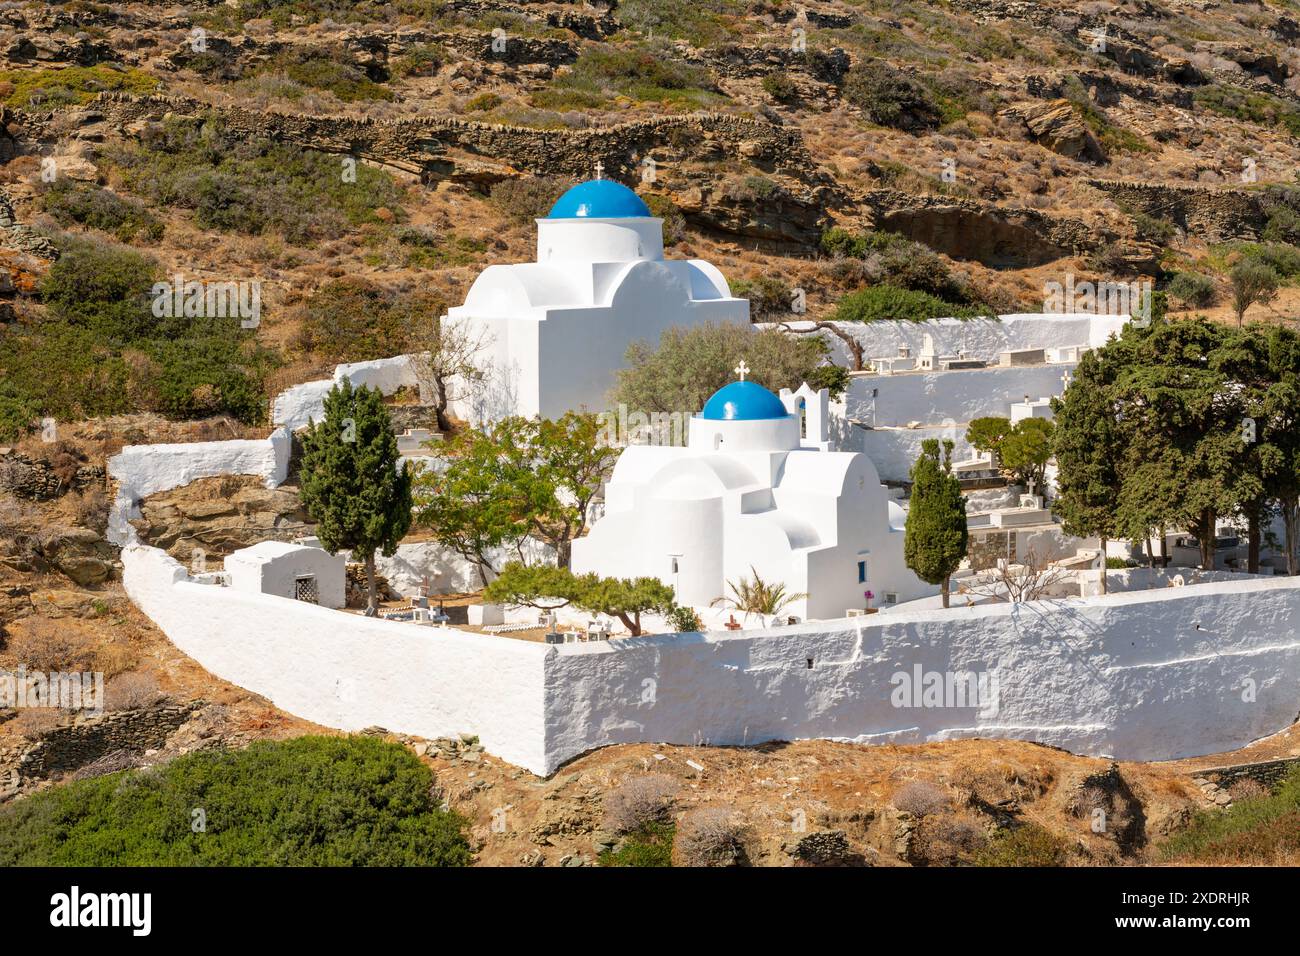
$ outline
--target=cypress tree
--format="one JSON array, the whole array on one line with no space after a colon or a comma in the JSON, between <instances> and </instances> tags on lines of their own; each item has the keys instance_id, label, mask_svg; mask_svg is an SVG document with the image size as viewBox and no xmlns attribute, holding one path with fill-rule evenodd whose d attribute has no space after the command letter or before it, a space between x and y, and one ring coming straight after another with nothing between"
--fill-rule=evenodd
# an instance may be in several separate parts
<instances>
[{"instance_id":1,"label":"cypress tree","mask_svg":"<svg viewBox=\"0 0 1300 956\"><path fill-rule=\"evenodd\" d=\"M911 470L912 494L905 528L904 553L906 564L923 580L931 584L941 584L943 607L950 607L950 578L966 555L969 535L965 507L958 480L951 472L952 441L944 441L941 454L938 439L928 439L922 442L922 453Z\"/></svg>"},{"instance_id":2,"label":"cypress tree","mask_svg":"<svg viewBox=\"0 0 1300 956\"><path fill-rule=\"evenodd\" d=\"M312 423L303 436L303 456L301 470L301 498L308 513L317 523L317 534L324 548L332 553L348 548L363 559L367 573L368 595L366 616L376 616L378 603L375 570L375 551L391 556L412 522L411 465L401 461L394 432L380 392L363 386L354 390L346 379L331 390L324 400L324 419L319 423Z\"/></svg>"}]
</instances>

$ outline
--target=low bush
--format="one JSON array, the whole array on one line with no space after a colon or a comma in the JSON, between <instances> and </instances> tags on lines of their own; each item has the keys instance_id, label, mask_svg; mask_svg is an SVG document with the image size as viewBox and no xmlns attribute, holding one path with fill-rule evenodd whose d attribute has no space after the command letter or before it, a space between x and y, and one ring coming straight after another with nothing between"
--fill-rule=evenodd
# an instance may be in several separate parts
<instances>
[{"instance_id":1,"label":"low bush","mask_svg":"<svg viewBox=\"0 0 1300 956\"><path fill-rule=\"evenodd\" d=\"M308 736L281 742L258 742L241 751L206 751L183 756L157 769L111 774L37 794L0 809L0 866L464 866L471 861L463 817L435 805L431 771L403 747L370 738Z\"/></svg>"},{"instance_id":2,"label":"low bush","mask_svg":"<svg viewBox=\"0 0 1300 956\"><path fill-rule=\"evenodd\" d=\"M682 860L687 866L702 867L739 866L748 864L748 843L751 830L741 822L731 810L724 808L700 808L686 813L679 826L676 846Z\"/></svg>"},{"instance_id":3,"label":"low bush","mask_svg":"<svg viewBox=\"0 0 1300 956\"><path fill-rule=\"evenodd\" d=\"M849 294L840 300L832 317L837 322L863 322L893 320L904 321L924 321L937 318L950 317L965 319L987 316L990 310L978 306L960 305L945 301L927 293L885 285L877 285Z\"/></svg>"},{"instance_id":4,"label":"low bush","mask_svg":"<svg viewBox=\"0 0 1300 956\"><path fill-rule=\"evenodd\" d=\"M621 95L636 101L690 109L708 105L720 98L707 71L679 59L670 46L639 44L625 47L607 45L587 48L569 70L557 76L549 88L531 96L534 106L553 109L578 108L598 108L608 103L612 96Z\"/></svg>"},{"instance_id":5,"label":"low bush","mask_svg":"<svg viewBox=\"0 0 1300 956\"><path fill-rule=\"evenodd\" d=\"M298 309L300 327L296 345L319 358L335 362L372 360L420 347L420 336L432 328L432 323L442 312L443 302L432 294L419 293L402 295L361 278L349 277L324 283Z\"/></svg>"},{"instance_id":6,"label":"low bush","mask_svg":"<svg viewBox=\"0 0 1300 956\"><path fill-rule=\"evenodd\" d=\"M391 91L370 79L362 69L352 63L346 50L340 47L293 47L283 51L259 67L258 74L281 75L302 86L328 92L344 102L357 102L391 100L396 98Z\"/></svg>"},{"instance_id":7,"label":"low bush","mask_svg":"<svg viewBox=\"0 0 1300 956\"><path fill-rule=\"evenodd\" d=\"M1000 830L975 857L976 865L990 867L1050 867L1063 865L1066 861L1067 846L1063 840L1035 823L1024 823L1017 826Z\"/></svg>"},{"instance_id":8,"label":"low bush","mask_svg":"<svg viewBox=\"0 0 1300 956\"><path fill-rule=\"evenodd\" d=\"M670 867L672 863L672 852L675 828L671 822L651 822L625 835L617 849L606 850L599 855L598 862L601 866L614 867Z\"/></svg>"},{"instance_id":9,"label":"low bush","mask_svg":"<svg viewBox=\"0 0 1300 956\"><path fill-rule=\"evenodd\" d=\"M925 781L913 780L903 785L895 794L892 801L894 807L915 817L921 818L947 810L951 802L947 793L941 788Z\"/></svg>"},{"instance_id":10,"label":"low bush","mask_svg":"<svg viewBox=\"0 0 1300 956\"><path fill-rule=\"evenodd\" d=\"M156 91L160 85L157 79L138 69L121 69L108 64L99 64L92 66L73 66L15 71L0 71L0 82L7 82L12 88L4 102L11 107L27 109L49 109L88 103L101 92L118 91L134 94L148 94Z\"/></svg>"},{"instance_id":11,"label":"low bush","mask_svg":"<svg viewBox=\"0 0 1300 956\"><path fill-rule=\"evenodd\" d=\"M558 198L575 183L566 178L550 176L529 176L503 180L493 185L489 192L489 200L514 222L521 224L531 224L535 218L545 217Z\"/></svg>"},{"instance_id":12,"label":"low bush","mask_svg":"<svg viewBox=\"0 0 1300 956\"><path fill-rule=\"evenodd\" d=\"M844 78L843 96L876 124L906 131L916 131L937 127L941 119L941 109L928 89L906 73L882 60L868 60L854 66Z\"/></svg>"},{"instance_id":13,"label":"low bush","mask_svg":"<svg viewBox=\"0 0 1300 956\"><path fill-rule=\"evenodd\" d=\"M75 224L109 233L123 243L138 239L156 242L164 233L163 224L138 201L121 197L110 191L97 186L77 183L67 179L61 179L41 189L40 198L44 210L63 226Z\"/></svg>"},{"instance_id":14,"label":"low bush","mask_svg":"<svg viewBox=\"0 0 1300 956\"><path fill-rule=\"evenodd\" d=\"M626 779L605 796L604 819L606 827L615 833L626 834L635 832L653 824L666 822L680 785L675 779L665 774L652 773Z\"/></svg>"},{"instance_id":15,"label":"low bush","mask_svg":"<svg viewBox=\"0 0 1300 956\"><path fill-rule=\"evenodd\" d=\"M1212 305L1217 296L1216 284L1213 279L1200 273L1190 272L1178 272L1170 280L1165 290L1171 297L1180 301L1187 307L1206 307Z\"/></svg>"},{"instance_id":16,"label":"low bush","mask_svg":"<svg viewBox=\"0 0 1300 956\"><path fill-rule=\"evenodd\" d=\"M766 74L761 82L765 92L778 102L788 104L797 101L799 96L797 85L784 70Z\"/></svg>"}]
</instances>

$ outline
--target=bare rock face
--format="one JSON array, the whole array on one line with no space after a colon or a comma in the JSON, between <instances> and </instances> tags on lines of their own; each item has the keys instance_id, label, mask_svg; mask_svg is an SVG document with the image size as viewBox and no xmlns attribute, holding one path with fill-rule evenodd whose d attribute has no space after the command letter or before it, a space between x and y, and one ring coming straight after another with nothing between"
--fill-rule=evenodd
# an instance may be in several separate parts
<instances>
[{"instance_id":1,"label":"bare rock face","mask_svg":"<svg viewBox=\"0 0 1300 956\"><path fill-rule=\"evenodd\" d=\"M313 526L299 499L295 488L285 485L269 490L254 476L234 476L199 480L183 487L151 496L141 504L142 517L133 523L145 543L161 548L182 562L189 562L196 549L201 549L208 559L219 559L234 551L268 539L287 540L312 533Z\"/></svg>"},{"instance_id":2,"label":"bare rock face","mask_svg":"<svg viewBox=\"0 0 1300 956\"><path fill-rule=\"evenodd\" d=\"M1058 99L1044 103L1027 103L1011 107L1003 113L1022 121L1029 135L1042 146L1069 158L1077 158L1093 162L1104 162L1105 153L1086 125L1079 117L1072 103L1064 99Z\"/></svg>"}]
</instances>

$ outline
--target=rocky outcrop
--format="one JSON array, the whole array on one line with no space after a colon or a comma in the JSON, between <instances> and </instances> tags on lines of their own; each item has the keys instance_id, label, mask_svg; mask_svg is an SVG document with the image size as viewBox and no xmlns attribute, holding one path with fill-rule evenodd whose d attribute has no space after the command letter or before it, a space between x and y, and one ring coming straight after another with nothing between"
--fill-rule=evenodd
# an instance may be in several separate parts
<instances>
[{"instance_id":1,"label":"rocky outcrop","mask_svg":"<svg viewBox=\"0 0 1300 956\"><path fill-rule=\"evenodd\" d=\"M1267 218L1261 203L1261 194L1242 190L1214 188L1202 186L1179 186L1111 180L1089 180L1090 184L1127 209L1172 222L1190 234L1209 242L1256 239Z\"/></svg>"},{"instance_id":2,"label":"rocky outcrop","mask_svg":"<svg viewBox=\"0 0 1300 956\"><path fill-rule=\"evenodd\" d=\"M1064 98L1048 102L1019 104L1007 109L1002 113L1022 122L1029 136L1042 146L1067 157L1083 159L1092 162L1104 162L1105 154L1100 145L1080 118L1073 104Z\"/></svg>"},{"instance_id":3,"label":"rocky outcrop","mask_svg":"<svg viewBox=\"0 0 1300 956\"><path fill-rule=\"evenodd\" d=\"M144 543L161 548L188 566L197 550L207 559L219 560L233 551L267 540L287 540L311 534L314 526L299 500L296 489L286 484L269 490L257 478L250 476L233 476L198 480L183 487L149 496L141 504L142 517L132 522Z\"/></svg>"},{"instance_id":4,"label":"rocky outcrop","mask_svg":"<svg viewBox=\"0 0 1300 956\"><path fill-rule=\"evenodd\" d=\"M1081 221L1050 216L1031 209L1009 209L964 198L933 195L916 196L891 190L873 190L863 197L864 203L872 212L876 228L899 233L956 259L972 260L996 268L1020 268L1040 265L1068 255L1088 252L1112 240L1113 236Z\"/></svg>"}]
</instances>

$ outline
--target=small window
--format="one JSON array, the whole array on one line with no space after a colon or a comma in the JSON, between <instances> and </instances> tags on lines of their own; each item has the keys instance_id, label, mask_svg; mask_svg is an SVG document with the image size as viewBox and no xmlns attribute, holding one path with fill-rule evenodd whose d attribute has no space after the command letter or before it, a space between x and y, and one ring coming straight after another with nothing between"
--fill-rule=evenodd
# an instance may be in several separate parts
<instances>
[{"instance_id":1,"label":"small window","mask_svg":"<svg viewBox=\"0 0 1300 956\"><path fill-rule=\"evenodd\" d=\"M806 669L812 669L814 665L814 658L806 658Z\"/></svg>"},{"instance_id":2,"label":"small window","mask_svg":"<svg viewBox=\"0 0 1300 956\"><path fill-rule=\"evenodd\" d=\"M894 605L898 603L898 594L895 592L886 592L884 595L886 605Z\"/></svg>"},{"instance_id":3,"label":"small window","mask_svg":"<svg viewBox=\"0 0 1300 956\"><path fill-rule=\"evenodd\" d=\"M294 596L296 600L314 604L319 604L317 581L315 576L300 576L295 579L295 585Z\"/></svg>"},{"instance_id":4,"label":"small window","mask_svg":"<svg viewBox=\"0 0 1300 956\"><path fill-rule=\"evenodd\" d=\"M679 572L679 560L677 556L673 556L671 559L671 573L676 574Z\"/></svg>"},{"instance_id":5,"label":"small window","mask_svg":"<svg viewBox=\"0 0 1300 956\"><path fill-rule=\"evenodd\" d=\"M857 562L858 580L859 583L866 583L867 579L867 564L865 560Z\"/></svg>"},{"instance_id":6,"label":"small window","mask_svg":"<svg viewBox=\"0 0 1300 956\"><path fill-rule=\"evenodd\" d=\"M719 433L715 433L713 444L714 451L720 450L723 444L723 436Z\"/></svg>"}]
</instances>

